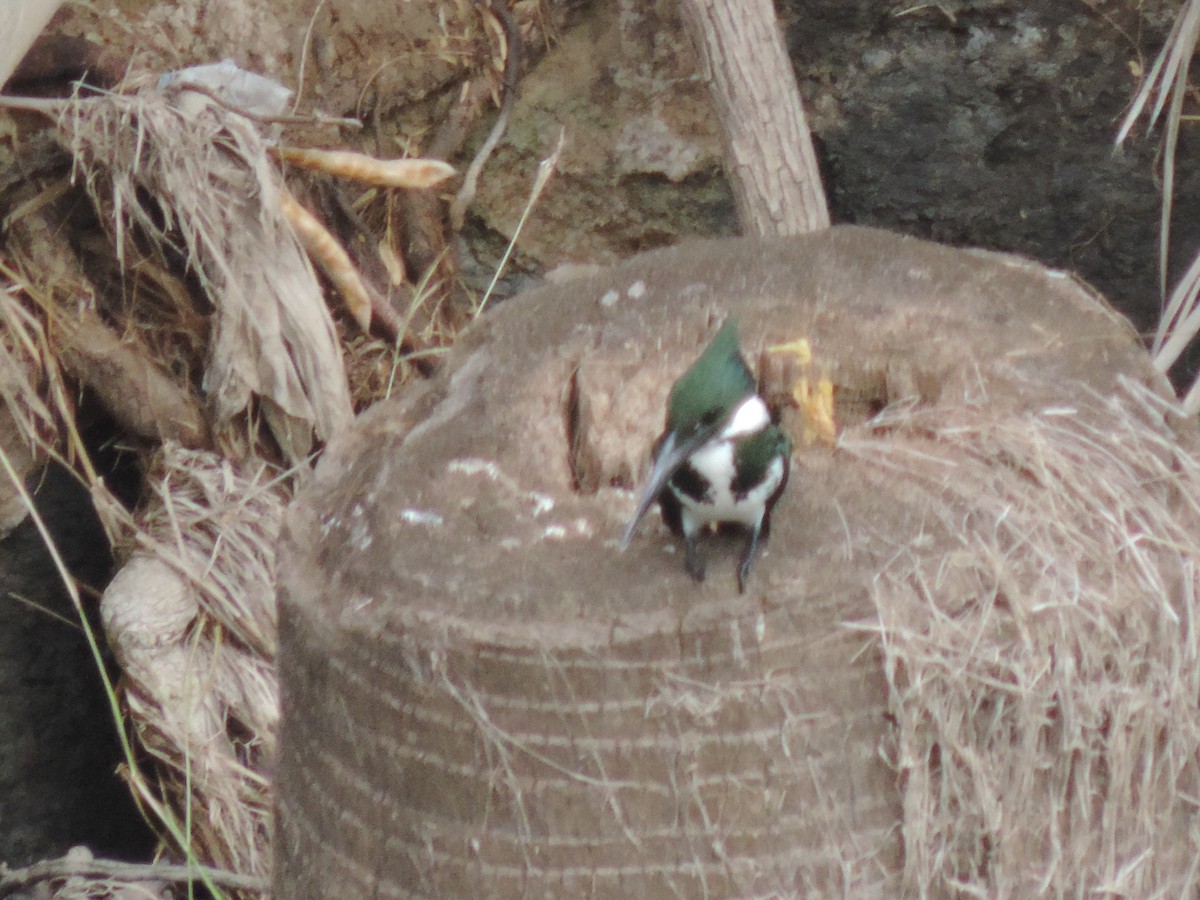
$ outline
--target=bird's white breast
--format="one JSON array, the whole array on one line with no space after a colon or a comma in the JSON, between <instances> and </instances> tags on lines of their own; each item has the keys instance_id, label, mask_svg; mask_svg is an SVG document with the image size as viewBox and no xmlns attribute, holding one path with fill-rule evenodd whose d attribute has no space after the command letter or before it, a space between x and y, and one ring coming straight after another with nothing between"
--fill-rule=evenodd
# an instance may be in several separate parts
<instances>
[{"instance_id":1,"label":"bird's white breast","mask_svg":"<svg viewBox=\"0 0 1200 900\"><path fill-rule=\"evenodd\" d=\"M735 459L735 440L758 433L770 424L769 410L759 396L752 396L742 403L719 434L692 454L688 462L710 485L705 502L699 502L680 491L675 492L682 506L684 531L690 534L709 522L735 522L752 528L764 513L767 499L774 493L783 479L785 462L781 457L771 461L764 479L740 499L730 490L736 474Z\"/></svg>"}]
</instances>

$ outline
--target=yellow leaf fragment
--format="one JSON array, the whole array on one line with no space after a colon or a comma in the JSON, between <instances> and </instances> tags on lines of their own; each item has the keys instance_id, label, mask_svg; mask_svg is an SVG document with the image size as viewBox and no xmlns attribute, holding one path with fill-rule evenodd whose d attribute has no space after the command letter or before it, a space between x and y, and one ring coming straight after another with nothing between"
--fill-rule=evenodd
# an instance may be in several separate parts
<instances>
[{"instance_id":1,"label":"yellow leaf fragment","mask_svg":"<svg viewBox=\"0 0 1200 900\"><path fill-rule=\"evenodd\" d=\"M442 160L428 159L397 159L383 160L350 150L321 150L313 148L279 148L277 154L280 159L302 168L321 171L340 177L378 186L415 189L425 189L437 186L455 174L455 168Z\"/></svg>"},{"instance_id":2,"label":"yellow leaf fragment","mask_svg":"<svg viewBox=\"0 0 1200 900\"><path fill-rule=\"evenodd\" d=\"M818 378L814 383L810 380L809 369L813 361L811 345L806 338L798 338L788 342L768 347L768 352L791 355L796 358L800 371L793 384L792 398L800 412L801 438L805 445L819 441L833 445L836 441L837 429L834 413L833 382L827 377Z\"/></svg>"},{"instance_id":3,"label":"yellow leaf fragment","mask_svg":"<svg viewBox=\"0 0 1200 900\"><path fill-rule=\"evenodd\" d=\"M837 429L834 416L833 384L829 378L821 378L816 383L815 388L811 387L807 376L801 376L794 386L793 397L800 409L804 442L810 445L818 440L833 445L836 441Z\"/></svg>"},{"instance_id":4,"label":"yellow leaf fragment","mask_svg":"<svg viewBox=\"0 0 1200 900\"><path fill-rule=\"evenodd\" d=\"M387 273L391 287L398 287L407 283L407 273L404 261L385 237L378 242L377 251Z\"/></svg>"},{"instance_id":5,"label":"yellow leaf fragment","mask_svg":"<svg viewBox=\"0 0 1200 900\"><path fill-rule=\"evenodd\" d=\"M317 218L286 192L280 192L282 211L292 226L305 250L324 272L343 297L348 310L365 333L370 330L372 311L369 292L347 252Z\"/></svg>"},{"instance_id":6,"label":"yellow leaf fragment","mask_svg":"<svg viewBox=\"0 0 1200 900\"><path fill-rule=\"evenodd\" d=\"M811 363L812 359L812 353L810 343L804 338L800 338L790 342L773 346L767 348L768 352L775 353L787 353L796 356L801 365L807 365Z\"/></svg>"}]
</instances>

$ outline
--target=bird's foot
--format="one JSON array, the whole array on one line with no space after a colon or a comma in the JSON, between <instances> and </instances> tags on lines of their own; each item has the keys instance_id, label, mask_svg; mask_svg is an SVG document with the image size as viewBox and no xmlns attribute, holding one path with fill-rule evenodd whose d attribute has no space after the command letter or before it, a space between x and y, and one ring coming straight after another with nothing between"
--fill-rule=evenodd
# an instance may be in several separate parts
<instances>
[{"instance_id":1,"label":"bird's foot","mask_svg":"<svg viewBox=\"0 0 1200 900\"><path fill-rule=\"evenodd\" d=\"M745 593L745 584L748 578L752 564L759 548L761 531L760 527L755 527L751 532L739 563L737 574L737 581L739 594Z\"/></svg>"},{"instance_id":2,"label":"bird's foot","mask_svg":"<svg viewBox=\"0 0 1200 900\"><path fill-rule=\"evenodd\" d=\"M685 540L685 570L696 582L703 582L705 578L705 564L698 551L696 538L693 536Z\"/></svg>"},{"instance_id":3,"label":"bird's foot","mask_svg":"<svg viewBox=\"0 0 1200 900\"><path fill-rule=\"evenodd\" d=\"M748 578L752 561L752 556L742 560L738 567L737 574L737 583L739 595L745 593L745 583Z\"/></svg>"}]
</instances>

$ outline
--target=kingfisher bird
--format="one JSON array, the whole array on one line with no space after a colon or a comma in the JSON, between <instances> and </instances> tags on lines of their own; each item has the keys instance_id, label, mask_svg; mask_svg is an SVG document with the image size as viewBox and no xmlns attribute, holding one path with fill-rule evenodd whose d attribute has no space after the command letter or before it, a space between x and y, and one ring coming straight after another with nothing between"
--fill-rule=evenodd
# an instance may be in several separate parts
<instances>
[{"instance_id":1,"label":"kingfisher bird","mask_svg":"<svg viewBox=\"0 0 1200 900\"><path fill-rule=\"evenodd\" d=\"M635 512L624 534L622 549L628 547L637 526L654 500L658 501L663 519L673 533L685 540L685 570L697 581L704 580L705 566L697 547L698 538L707 525L737 524L748 532L737 573L738 591L742 594L756 552L769 535L771 512L788 482L791 444L784 432L773 422L768 407L757 392L755 379L741 353L736 322L732 317L724 323L707 348L673 386L669 396L665 430L653 446L651 471L642 487Z\"/></svg>"}]
</instances>

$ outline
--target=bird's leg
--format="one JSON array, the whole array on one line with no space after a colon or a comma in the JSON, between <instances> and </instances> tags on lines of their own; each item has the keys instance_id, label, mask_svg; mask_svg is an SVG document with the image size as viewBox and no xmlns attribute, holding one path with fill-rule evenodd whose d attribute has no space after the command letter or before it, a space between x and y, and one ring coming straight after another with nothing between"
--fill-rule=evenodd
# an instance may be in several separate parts
<instances>
[{"instance_id":1,"label":"bird's leg","mask_svg":"<svg viewBox=\"0 0 1200 900\"><path fill-rule=\"evenodd\" d=\"M692 578L698 582L703 582L705 577L705 564L698 551L698 534L701 529L697 529L685 534L685 569Z\"/></svg>"},{"instance_id":2,"label":"bird's leg","mask_svg":"<svg viewBox=\"0 0 1200 900\"><path fill-rule=\"evenodd\" d=\"M763 530L761 520L751 530L739 563L737 580L739 593L744 593L746 581L748 577L752 563L759 547L761 534Z\"/></svg>"}]
</instances>

